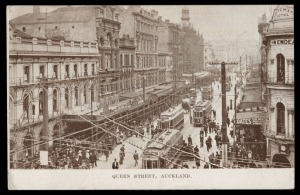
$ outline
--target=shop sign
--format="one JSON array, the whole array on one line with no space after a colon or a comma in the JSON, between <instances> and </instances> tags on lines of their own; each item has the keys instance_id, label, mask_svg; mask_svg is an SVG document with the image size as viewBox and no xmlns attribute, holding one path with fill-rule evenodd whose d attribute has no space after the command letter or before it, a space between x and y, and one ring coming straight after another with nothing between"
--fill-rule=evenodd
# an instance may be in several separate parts
<instances>
[{"instance_id":1,"label":"shop sign","mask_svg":"<svg viewBox=\"0 0 300 195\"><path fill-rule=\"evenodd\" d=\"M244 118L242 119L236 119L236 124L252 125L259 125L263 124L263 120L265 119L261 118Z\"/></svg>"},{"instance_id":2,"label":"shop sign","mask_svg":"<svg viewBox=\"0 0 300 195\"><path fill-rule=\"evenodd\" d=\"M271 45L294 45L294 38L290 39L279 39L271 40Z\"/></svg>"}]
</instances>

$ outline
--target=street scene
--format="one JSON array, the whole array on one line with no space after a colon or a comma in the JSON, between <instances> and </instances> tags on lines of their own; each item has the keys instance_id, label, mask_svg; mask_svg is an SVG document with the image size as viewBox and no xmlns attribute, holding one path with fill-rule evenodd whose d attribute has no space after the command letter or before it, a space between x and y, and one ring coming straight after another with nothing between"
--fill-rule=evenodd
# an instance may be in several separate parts
<instances>
[{"instance_id":1,"label":"street scene","mask_svg":"<svg viewBox=\"0 0 300 195\"><path fill-rule=\"evenodd\" d=\"M8 96L7 95L9 169L173 169L254 169L295 168L294 141L294 7L290 5L217 6L150 5L146 6L135 5L45 6L7 6L8 21L7 39L8 57L7 70ZM204 13L211 16L206 20L198 19ZM229 9L234 17L226 16Z\"/></svg>"}]
</instances>

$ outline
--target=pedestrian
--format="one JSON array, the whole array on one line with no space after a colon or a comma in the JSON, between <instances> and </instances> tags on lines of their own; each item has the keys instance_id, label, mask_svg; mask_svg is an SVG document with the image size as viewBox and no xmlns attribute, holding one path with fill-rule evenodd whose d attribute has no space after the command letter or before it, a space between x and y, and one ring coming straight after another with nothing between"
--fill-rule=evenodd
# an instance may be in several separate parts
<instances>
[{"instance_id":1,"label":"pedestrian","mask_svg":"<svg viewBox=\"0 0 300 195\"><path fill-rule=\"evenodd\" d=\"M214 140L215 138L217 149L218 147L218 134L216 134Z\"/></svg>"},{"instance_id":2,"label":"pedestrian","mask_svg":"<svg viewBox=\"0 0 300 195\"><path fill-rule=\"evenodd\" d=\"M227 120L227 124L229 128L230 123L230 119L228 117Z\"/></svg>"},{"instance_id":3,"label":"pedestrian","mask_svg":"<svg viewBox=\"0 0 300 195\"><path fill-rule=\"evenodd\" d=\"M204 166L204 169L209 169L209 164L207 162Z\"/></svg>"},{"instance_id":4,"label":"pedestrian","mask_svg":"<svg viewBox=\"0 0 300 195\"><path fill-rule=\"evenodd\" d=\"M197 145L196 145L194 149L194 151L195 155L199 154L199 149Z\"/></svg>"},{"instance_id":5,"label":"pedestrian","mask_svg":"<svg viewBox=\"0 0 300 195\"><path fill-rule=\"evenodd\" d=\"M115 158L114 161L112 164L112 169L119 169L119 165L117 161L116 160Z\"/></svg>"},{"instance_id":6,"label":"pedestrian","mask_svg":"<svg viewBox=\"0 0 300 195\"><path fill-rule=\"evenodd\" d=\"M95 152L94 150L93 153L92 151L89 157L90 162L93 169L94 166L97 167L97 158Z\"/></svg>"},{"instance_id":7,"label":"pedestrian","mask_svg":"<svg viewBox=\"0 0 300 195\"><path fill-rule=\"evenodd\" d=\"M192 145L192 140L191 135L189 135L188 140L188 144L191 145Z\"/></svg>"},{"instance_id":8,"label":"pedestrian","mask_svg":"<svg viewBox=\"0 0 300 195\"><path fill-rule=\"evenodd\" d=\"M207 130L208 132L207 126L205 123L204 126L205 137L207 137Z\"/></svg>"},{"instance_id":9,"label":"pedestrian","mask_svg":"<svg viewBox=\"0 0 300 195\"><path fill-rule=\"evenodd\" d=\"M212 141L212 140L210 136L209 136L206 141L207 149L208 153L209 151L209 150L212 146L211 147Z\"/></svg>"},{"instance_id":10,"label":"pedestrian","mask_svg":"<svg viewBox=\"0 0 300 195\"><path fill-rule=\"evenodd\" d=\"M203 133L201 134L200 132L200 148L204 147L203 146L204 138L204 134Z\"/></svg>"},{"instance_id":11,"label":"pedestrian","mask_svg":"<svg viewBox=\"0 0 300 195\"><path fill-rule=\"evenodd\" d=\"M200 156L201 155L197 154L197 158L195 159L195 163L197 167L198 170L200 166Z\"/></svg>"},{"instance_id":12,"label":"pedestrian","mask_svg":"<svg viewBox=\"0 0 300 195\"><path fill-rule=\"evenodd\" d=\"M133 157L135 161L135 166L138 165L138 161L139 157L137 152L136 150L133 156Z\"/></svg>"}]
</instances>

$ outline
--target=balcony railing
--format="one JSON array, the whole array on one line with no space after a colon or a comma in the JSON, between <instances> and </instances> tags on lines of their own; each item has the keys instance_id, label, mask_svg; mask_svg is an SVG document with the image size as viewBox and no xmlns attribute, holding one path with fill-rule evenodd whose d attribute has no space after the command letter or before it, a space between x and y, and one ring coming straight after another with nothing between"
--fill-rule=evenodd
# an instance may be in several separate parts
<instances>
[{"instance_id":1,"label":"balcony railing","mask_svg":"<svg viewBox=\"0 0 300 195\"><path fill-rule=\"evenodd\" d=\"M278 75L273 72L269 72L267 76L266 81L268 84L272 84L279 85L285 84L290 85L294 85L294 72L286 72L284 76L278 77Z\"/></svg>"}]
</instances>

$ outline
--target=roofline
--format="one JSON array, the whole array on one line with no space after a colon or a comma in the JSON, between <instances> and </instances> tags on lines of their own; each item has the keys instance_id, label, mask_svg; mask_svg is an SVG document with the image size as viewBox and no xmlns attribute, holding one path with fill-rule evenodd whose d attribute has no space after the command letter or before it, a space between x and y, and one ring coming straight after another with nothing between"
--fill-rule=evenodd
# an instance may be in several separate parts
<instances>
[{"instance_id":1,"label":"roofline","mask_svg":"<svg viewBox=\"0 0 300 195\"><path fill-rule=\"evenodd\" d=\"M15 53L11 53L11 52L10 50L9 56L40 56L45 57L58 56L60 57L65 56L78 57L76 56L81 57L92 57L90 56L96 57L100 57L100 55L96 53L90 54L84 55L86 54L73 53L75 54L69 54L65 53L67 54L61 53L63 54L51 53L47 52L43 53L17 53L19 52Z\"/></svg>"}]
</instances>

